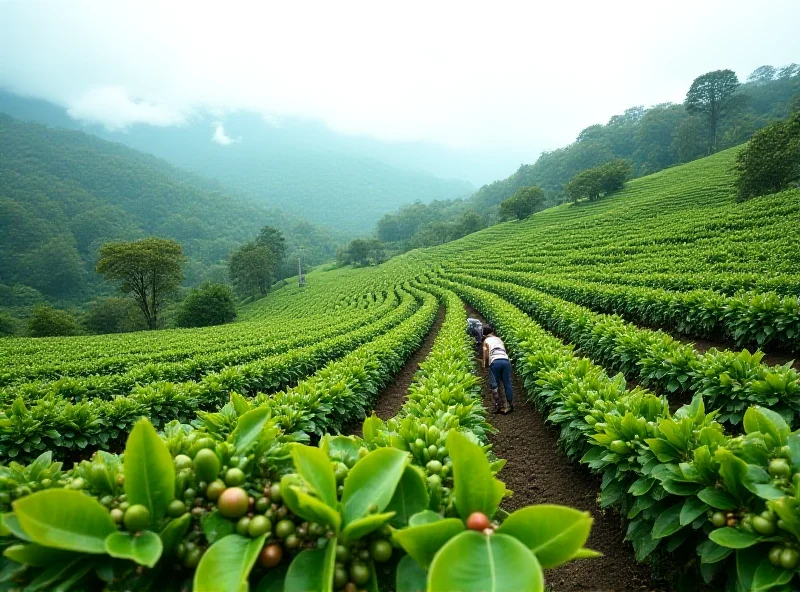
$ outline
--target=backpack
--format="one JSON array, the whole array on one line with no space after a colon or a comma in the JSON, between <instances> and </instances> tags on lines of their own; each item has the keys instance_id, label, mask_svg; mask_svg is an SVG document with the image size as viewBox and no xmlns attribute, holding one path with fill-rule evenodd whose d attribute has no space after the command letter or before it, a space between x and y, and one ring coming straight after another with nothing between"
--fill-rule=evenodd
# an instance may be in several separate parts
<instances>
[{"instance_id":1,"label":"backpack","mask_svg":"<svg viewBox=\"0 0 800 592\"><path fill-rule=\"evenodd\" d=\"M478 319L472 318L468 318L467 323L467 334L476 337L481 334L480 333L482 329L482 323Z\"/></svg>"}]
</instances>

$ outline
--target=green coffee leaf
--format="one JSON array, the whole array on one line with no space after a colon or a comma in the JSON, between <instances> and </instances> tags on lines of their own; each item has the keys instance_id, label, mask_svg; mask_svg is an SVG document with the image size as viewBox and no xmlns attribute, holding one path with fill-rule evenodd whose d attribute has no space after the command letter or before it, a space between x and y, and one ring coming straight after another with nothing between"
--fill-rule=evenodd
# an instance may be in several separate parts
<instances>
[{"instance_id":1,"label":"green coffee leaf","mask_svg":"<svg viewBox=\"0 0 800 592\"><path fill-rule=\"evenodd\" d=\"M35 543L28 544L18 544L12 545L6 548L3 554L6 558L18 563L35 567L43 567L77 558L78 554L74 552L42 546Z\"/></svg>"},{"instance_id":2,"label":"green coffee leaf","mask_svg":"<svg viewBox=\"0 0 800 592\"><path fill-rule=\"evenodd\" d=\"M481 512L490 517L494 515L505 492L505 486L492 476L487 457L480 446L471 442L463 435L453 430L448 436L446 445L452 459L453 469L455 504L459 515L465 521L472 512Z\"/></svg>"},{"instance_id":3,"label":"green coffee leaf","mask_svg":"<svg viewBox=\"0 0 800 592\"><path fill-rule=\"evenodd\" d=\"M407 525L411 517L427 508L429 498L428 489L424 478L419 469L409 464L405 470L390 502L386 508L386 512L394 512L395 516L391 519L391 525L398 528Z\"/></svg>"},{"instance_id":4,"label":"green coffee leaf","mask_svg":"<svg viewBox=\"0 0 800 592\"><path fill-rule=\"evenodd\" d=\"M495 532L512 536L521 542L534 553L543 569L555 567L570 560L583 546L588 538L593 520L588 513L563 506L546 504L526 507L511 514Z\"/></svg>"},{"instance_id":5,"label":"green coffee leaf","mask_svg":"<svg viewBox=\"0 0 800 592\"><path fill-rule=\"evenodd\" d=\"M291 449L294 465L297 472L316 493L321 501L336 510L337 504L336 481L331 462L327 454L318 448L295 443Z\"/></svg>"},{"instance_id":6,"label":"green coffee leaf","mask_svg":"<svg viewBox=\"0 0 800 592\"><path fill-rule=\"evenodd\" d=\"M714 530L709 534L709 538L714 542L722 546L734 549L742 549L750 547L759 542L760 538L757 534L750 533L740 529L729 527L725 527Z\"/></svg>"},{"instance_id":7,"label":"green coffee leaf","mask_svg":"<svg viewBox=\"0 0 800 592\"><path fill-rule=\"evenodd\" d=\"M114 532L105 539L106 552L112 557L132 560L141 565L152 567L157 563L163 551L162 541L156 533L149 531L144 531L136 535L126 532Z\"/></svg>"},{"instance_id":8,"label":"green coffee leaf","mask_svg":"<svg viewBox=\"0 0 800 592\"><path fill-rule=\"evenodd\" d=\"M436 553L452 538L465 530L465 525L461 520L454 518L441 519L424 524L417 525L394 531L392 537L399 545L423 567L429 566Z\"/></svg>"},{"instance_id":9,"label":"green coffee leaf","mask_svg":"<svg viewBox=\"0 0 800 592\"><path fill-rule=\"evenodd\" d=\"M256 442L270 418L270 412L268 407L260 407L252 410L246 410L243 412L236 411L240 414L236 428L233 434L233 442L236 453L240 455L244 453Z\"/></svg>"},{"instance_id":10,"label":"green coffee leaf","mask_svg":"<svg viewBox=\"0 0 800 592\"><path fill-rule=\"evenodd\" d=\"M370 513L382 512L389 503L408 463L408 454L392 448L381 448L371 452L357 462L349 472L344 482L344 489L341 502L342 506L343 522L345 526L355 520L362 518Z\"/></svg>"},{"instance_id":11,"label":"green coffee leaf","mask_svg":"<svg viewBox=\"0 0 800 592\"><path fill-rule=\"evenodd\" d=\"M517 592L542 592L544 588L543 573L535 555L523 544L514 537L497 533L490 537L474 531L466 531L451 539L436 555L430 566L428 582L428 592L450 592L455 589L464 592L483 592L487 590L513 590Z\"/></svg>"},{"instance_id":12,"label":"green coffee leaf","mask_svg":"<svg viewBox=\"0 0 800 592\"><path fill-rule=\"evenodd\" d=\"M210 546L203 556L195 572L193 588L194 592L217 592L222 590L233 592L245 592L248 588L248 578L251 570L257 559L266 539L266 535L253 539L234 534L222 538Z\"/></svg>"},{"instance_id":13,"label":"green coffee leaf","mask_svg":"<svg viewBox=\"0 0 800 592\"><path fill-rule=\"evenodd\" d=\"M34 542L44 546L79 552L101 554L105 553L105 538L117 529L107 509L96 500L79 491L62 489L51 489L38 492L15 501L13 505L16 517L25 533Z\"/></svg>"},{"instance_id":14,"label":"green coffee leaf","mask_svg":"<svg viewBox=\"0 0 800 592\"><path fill-rule=\"evenodd\" d=\"M165 514L169 503L174 499L175 473L172 457L164 441L160 438L150 422L143 418L136 424L128 437L124 458L124 487L128 503L143 505L148 508L153 522L160 520Z\"/></svg>"},{"instance_id":15,"label":"green coffee leaf","mask_svg":"<svg viewBox=\"0 0 800 592\"><path fill-rule=\"evenodd\" d=\"M336 557L335 550L338 540L334 538L329 541L324 549L310 550L304 550L294 558L287 572L283 588L284 592L333 592L333 579Z\"/></svg>"}]
</instances>

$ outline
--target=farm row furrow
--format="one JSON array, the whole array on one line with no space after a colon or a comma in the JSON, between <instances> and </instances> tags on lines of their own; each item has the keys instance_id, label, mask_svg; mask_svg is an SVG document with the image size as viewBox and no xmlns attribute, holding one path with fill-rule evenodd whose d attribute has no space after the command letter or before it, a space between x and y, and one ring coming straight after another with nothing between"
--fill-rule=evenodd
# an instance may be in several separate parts
<instances>
[{"instance_id":1,"label":"farm row furrow","mask_svg":"<svg viewBox=\"0 0 800 592\"><path fill-rule=\"evenodd\" d=\"M639 328L617 316L595 313L583 307L532 289L508 283L476 278L462 274L445 274L447 278L476 287L484 287L500 295L523 310L549 330L580 347L581 351L606 367L646 386L651 386L673 394L689 396L700 394L710 408L721 410L720 421L738 426L748 406L759 404L775 409L786 415L790 423L798 423L800 410L800 375L788 366L770 368L760 363L761 354L711 350L701 355L690 346L680 343L666 333Z\"/></svg>"}]
</instances>

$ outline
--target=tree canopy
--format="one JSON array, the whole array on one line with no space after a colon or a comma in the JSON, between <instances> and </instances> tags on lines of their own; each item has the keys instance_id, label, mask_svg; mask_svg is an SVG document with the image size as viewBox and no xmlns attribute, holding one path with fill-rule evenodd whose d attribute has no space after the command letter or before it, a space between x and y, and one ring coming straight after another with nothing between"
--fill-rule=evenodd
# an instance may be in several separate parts
<instances>
[{"instance_id":1,"label":"tree canopy","mask_svg":"<svg viewBox=\"0 0 800 592\"><path fill-rule=\"evenodd\" d=\"M120 283L120 290L124 293L132 295L140 308L150 329L155 329L159 326L160 314L168 297L176 292L183 278L182 267L185 259L180 245L172 240L152 237L136 241L109 243L100 248L97 270L106 280Z\"/></svg>"},{"instance_id":2,"label":"tree canopy","mask_svg":"<svg viewBox=\"0 0 800 592\"><path fill-rule=\"evenodd\" d=\"M800 107L788 120L774 123L756 133L737 156L736 173L737 198L742 200L761 195L777 192L787 188L793 183L800 181Z\"/></svg>"},{"instance_id":3,"label":"tree canopy","mask_svg":"<svg viewBox=\"0 0 800 592\"><path fill-rule=\"evenodd\" d=\"M601 166L586 170L576 175L566 186L566 190L571 199L575 202L582 198L588 198L591 202L622 188L624 184L632 175L632 169L629 163L621 159L617 159Z\"/></svg>"},{"instance_id":4,"label":"tree canopy","mask_svg":"<svg viewBox=\"0 0 800 592\"><path fill-rule=\"evenodd\" d=\"M726 115L742 101L736 101L740 96L735 94L740 85L738 78L732 70L727 69L709 72L696 78L687 93L685 101L686 108L689 113L701 115L707 122L709 129L710 152L716 152L718 144L718 132L720 119Z\"/></svg>"},{"instance_id":5,"label":"tree canopy","mask_svg":"<svg viewBox=\"0 0 800 592\"><path fill-rule=\"evenodd\" d=\"M272 227L267 226L262 229L257 237L232 252L228 262L229 276L238 293L242 296L250 296L258 293L263 295L267 293L271 285L278 277L278 273L284 262L286 250L285 245L285 240L281 232Z\"/></svg>"},{"instance_id":6,"label":"tree canopy","mask_svg":"<svg viewBox=\"0 0 800 592\"><path fill-rule=\"evenodd\" d=\"M197 327L217 325L233 321L236 316L236 306L233 294L229 286L221 284L213 284L209 283L192 290L182 303L176 319L177 327Z\"/></svg>"},{"instance_id":7,"label":"tree canopy","mask_svg":"<svg viewBox=\"0 0 800 592\"><path fill-rule=\"evenodd\" d=\"M545 195L544 190L537 186L521 187L509 198L500 204L500 217L507 220L514 219L525 219L543 206L545 202Z\"/></svg>"}]
</instances>

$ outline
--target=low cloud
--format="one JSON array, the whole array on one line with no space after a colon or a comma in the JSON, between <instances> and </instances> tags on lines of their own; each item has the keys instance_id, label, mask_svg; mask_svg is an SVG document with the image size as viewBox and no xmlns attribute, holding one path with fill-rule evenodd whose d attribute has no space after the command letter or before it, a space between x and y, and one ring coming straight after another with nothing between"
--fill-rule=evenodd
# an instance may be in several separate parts
<instances>
[{"instance_id":1,"label":"low cloud","mask_svg":"<svg viewBox=\"0 0 800 592\"><path fill-rule=\"evenodd\" d=\"M217 143L223 146L229 145L237 141L227 135L225 131L224 126L220 121L215 124L215 131L212 140Z\"/></svg>"},{"instance_id":2,"label":"low cloud","mask_svg":"<svg viewBox=\"0 0 800 592\"><path fill-rule=\"evenodd\" d=\"M157 126L169 126L183 123L185 119L184 115L174 109L154 103L130 97L123 87L116 86L91 89L79 96L77 100L71 101L68 107L68 114L75 119L101 124L109 130L120 130L139 123Z\"/></svg>"}]
</instances>

